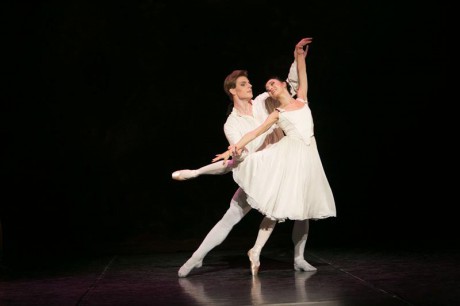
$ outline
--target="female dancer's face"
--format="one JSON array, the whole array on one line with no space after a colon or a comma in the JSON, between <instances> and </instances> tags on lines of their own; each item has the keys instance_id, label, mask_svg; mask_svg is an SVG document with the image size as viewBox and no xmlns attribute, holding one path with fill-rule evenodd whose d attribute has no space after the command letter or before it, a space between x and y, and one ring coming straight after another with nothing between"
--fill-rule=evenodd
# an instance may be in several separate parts
<instances>
[{"instance_id":1,"label":"female dancer's face","mask_svg":"<svg viewBox=\"0 0 460 306\"><path fill-rule=\"evenodd\" d=\"M269 94L272 97L276 97L282 92L285 87L285 85L280 80L276 79L272 79L268 80L265 86L266 90Z\"/></svg>"}]
</instances>

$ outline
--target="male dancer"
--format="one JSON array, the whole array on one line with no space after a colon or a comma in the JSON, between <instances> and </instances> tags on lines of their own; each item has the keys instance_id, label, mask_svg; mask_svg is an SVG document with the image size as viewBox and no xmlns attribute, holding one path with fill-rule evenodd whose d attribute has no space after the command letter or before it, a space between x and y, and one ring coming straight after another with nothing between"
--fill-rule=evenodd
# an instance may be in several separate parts
<instances>
[{"instance_id":1,"label":"male dancer","mask_svg":"<svg viewBox=\"0 0 460 306\"><path fill-rule=\"evenodd\" d=\"M246 133L252 130L262 123L275 106L267 93L260 94L253 100L252 86L247 77L247 72L243 70L235 70L227 76L224 82L224 90L233 102L233 109L224 126L224 132L230 144L234 144ZM220 221L212 228L198 248L182 267L178 271L178 277L186 277L194 268L202 267L202 262L207 253L223 242L233 228L252 208L247 202L247 197L242 189L238 188L231 200L230 206ZM309 230L309 219L305 220L295 220L292 235L292 240L294 244L294 270L299 271L313 271L317 270L304 259L304 252ZM239 158L236 156L225 164L220 161L195 170L188 169L176 171L171 175L174 180L187 180L203 175L220 175L230 172L232 168L232 163L238 162ZM272 128L246 146L247 152L258 151L278 141L284 136L279 128ZM276 223L265 217L260 224L259 231L251 256L258 259L261 251L271 234ZM291 65L287 81L291 86L291 93L295 93L298 81L296 62Z\"/></svg>"}]
</instances>

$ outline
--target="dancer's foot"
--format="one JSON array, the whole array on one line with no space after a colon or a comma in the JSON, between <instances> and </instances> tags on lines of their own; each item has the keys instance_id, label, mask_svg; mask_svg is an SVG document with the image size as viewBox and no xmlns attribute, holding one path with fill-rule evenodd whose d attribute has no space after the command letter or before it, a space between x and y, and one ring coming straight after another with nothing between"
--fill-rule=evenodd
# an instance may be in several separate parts
<instances>
[{"instance_id":1,"label":"dancer's foot","mask_svg":"<svg viewBox=\"0 0 460 306\"><path fill-rule=\"evenodd\" d=\"M198 172L197 170L193 170L185 169L183 170L179 170L172 173L172 179L181 181L190 179L194 178L198 176Z\"/></svg>"},{"instance_id":2,"label":"dancer's foot","mask_svg":"<svg viewBox=\"0 0 460 306\"><path fill-rule=\"evenodd\" d=\"M178 272L178 276L181 277L186 277L194 268L198 268L202 267L202 260L200 260L192 257L183 265L182 265Z\"/></svg>"},{"instance_id":3,"label":"dancer's foot","mask_svg":"<svg viewBox=\"0 0 460 306\"><path fill-rule=\"evenodd\" d=\"M307 262L306 260L302 259L298 260L295 260L294 263L294 267L295 271L303 271L307 272L316 271L317 269L318 268L314 267Z\"/></svg>"},{"instance_id":4,"label":"dancer's foot","mask_svg":"<svg viewBox=\"0 0 460 306\"><path fill-rule=\"evenodd\" d=\"M251 265L251 272L253 276L256 276L260 267L259 253L255 251L252 249L250 249L247 254L249 258Z\"/></svg>"}]
</instances>

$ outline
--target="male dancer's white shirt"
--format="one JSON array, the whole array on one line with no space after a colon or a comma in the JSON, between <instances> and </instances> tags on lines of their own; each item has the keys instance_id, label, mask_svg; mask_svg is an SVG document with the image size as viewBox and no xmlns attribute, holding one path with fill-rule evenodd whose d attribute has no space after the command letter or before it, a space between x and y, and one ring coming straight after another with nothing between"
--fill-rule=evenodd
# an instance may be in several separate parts
<instances>
[{"instance_id":1,"label":"male dancer's white shirt","mask_svg":"<svg viewBox=\"0 0 460 306\"><path fill-rule=\"evenodd\" d=\"M235 144L248 132L256 128L263 123L269 114L266 108L266 100L269 96L268 93L262 93L252 100L252 108L253 116L247 115L240 115L235 107L228 117L224 125L224 132L229 144ZM276 142L283 137L282 131L274 125L267 131L246 145L246 150L242 157L247 153L251 153L265 148L268 144Z\"/></svg>"},{"instance_id":2,"label":"male dancer's white shirt","mask_svg":"<svg viewBox=\"0 0 460 306\"><path fill-rule=\"evenodd\" d=\"M266 91L252 100L252 108L253 116L245 115L240 115L234 107L224 125L224 132L229 144L235 144L248 132L255 129L265 121L269 114L267 109L274 108L268 105L267 106L269 95ZM245 150L240 158L244 158L247 153L251 153L262 149L269 145L279 141L284 135L280 128L275 124L267 131L246 145ZM294 96L298 86L298 79L296 63L295 60L291 65L286 82L291 86L291 95Z\"/></svg>"}]
</instances>

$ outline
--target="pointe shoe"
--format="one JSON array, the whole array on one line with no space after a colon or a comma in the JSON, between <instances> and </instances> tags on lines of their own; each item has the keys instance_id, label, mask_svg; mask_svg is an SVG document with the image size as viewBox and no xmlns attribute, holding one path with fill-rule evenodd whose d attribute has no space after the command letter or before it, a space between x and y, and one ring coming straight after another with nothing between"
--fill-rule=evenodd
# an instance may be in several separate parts
<instances>
[{"instance_id":1,"label":"pointe shoe","mask_svg":"<svg viewBox=\"0 0 460 306\"><path fill-rule=\"evenodd\" d=\"M295 271L301 271L310 272L318 270L316 269L318 268L314 267L307 262L308 261L301 259L303 260L295 260L294 265L294 266Z\"/></svg>"},{"instance_id":2,"label":"pointe shoe","mask_svg":"<svg viewBox=\"0 0 460 306\"><path fill-rule=\"evenodd\" d=\"M249 250L247 254L251 263L251 274L255 277L258 273L260 266L260 262L258 256L255 255L252 249L250 250Z\"/></svg>"},{"instance_id":3,"label":"pointe shoe","mask_svg":"<svg viewBox=\"0 0 460 306\"><path fill-rule=\"evenodd\" d=\"M197 171L195 170L183 169L185 170L179 170L172 173L172 179L180 181L182 181L197 177Z\"/></svg>"},{"instance_id":4,"label":"pointe shoe","mask_svg":"<svg viewBox=\"0 0 460 306\"><path fill-rule=\"evenodd\" d=\"M202 260L197 260L193 258L191 258L183 265L182 265L178 272L178 276L181 277L186 277L194 268L198 268L202 267Z\"/></svg>"}]
</instances>

